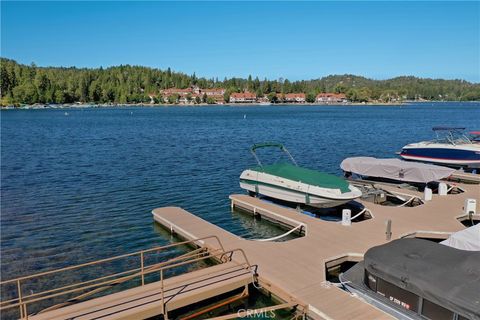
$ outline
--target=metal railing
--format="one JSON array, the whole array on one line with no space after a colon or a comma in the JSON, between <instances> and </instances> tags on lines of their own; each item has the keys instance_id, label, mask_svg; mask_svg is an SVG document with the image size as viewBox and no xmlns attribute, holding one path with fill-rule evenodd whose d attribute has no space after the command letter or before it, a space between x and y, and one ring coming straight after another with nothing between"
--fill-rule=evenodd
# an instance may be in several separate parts
<instances>
[{"instance_id":1,"label":"metal railing","mask_svg":"<svg viewBox=\"0 0 480 320\"><path fill-rule=\"evenodd\" d=\"M232 261L235 253L240 253L243 259L242 263L236 263L251 272L255 273L243 250L237 249L225 251L223 246L218 237L214 235L157 247L81 264L21 277L0 282L0 286L11 285L16 285L16 291L17 295L15 298L0 302L0 311L4 312L6 310L18 307L21 319L28 319L29 315L27 306L32 304L70 294L79 293L86 290L91 290L80 294L80 295L73 298L68 298L66 302L54 305L40 311L43 312L63 307L80 301L92 295L111 288L117 285L136 278L141 279L141 286L145 286L145 279L147 275L159 272L161 292L162 314L165 314L165 299L164 288L165 272L171 269L211 259L215 260L221 263ZM98 265L110 262L112 262L131 257L138 257L140 266L123 271L114 273L88 280L34 293L32 292L26 295L22 293L22 285L28 281L37 279L41 277ZM160 263L146 265L145 260L146 253L155 253L176 247L185 245L202 243L208 239L216 240L219 248L213 249L206 247L200 247L194 250Z\"/></svg>"}]
</instances>

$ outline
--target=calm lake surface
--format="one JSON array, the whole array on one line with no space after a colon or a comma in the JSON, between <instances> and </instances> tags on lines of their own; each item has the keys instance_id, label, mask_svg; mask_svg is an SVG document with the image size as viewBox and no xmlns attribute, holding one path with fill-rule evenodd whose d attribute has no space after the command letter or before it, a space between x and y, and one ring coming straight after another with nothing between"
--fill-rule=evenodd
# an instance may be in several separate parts
<instances>
[{"instance_id":1,"label":"calm lake surface","mask_svg":"<svg viewBox=\"0 0 480 320\"><path fill-rule=\"evenodd\" d=\"M430 128L437 125L464 126L470 129L480 129L480 103L432 103L403 106L362 106L358 107L338 106L159 107L155 108L140 107L97 109L6 110L1 112L1 274L5 279L164 244L170 241L168 234L153 222L151 209L165 206L179 206L238 235L249 238L269 237L284 232L267 223L255 221L249 216L230 212L228 195L240 192L238 177L242 170L256 163L248 150L253 143L272 140L283 142L301 165L340 175L339 163L348 156L394 157L404 144L434 137Z\"/></svg>"}]
</instances>

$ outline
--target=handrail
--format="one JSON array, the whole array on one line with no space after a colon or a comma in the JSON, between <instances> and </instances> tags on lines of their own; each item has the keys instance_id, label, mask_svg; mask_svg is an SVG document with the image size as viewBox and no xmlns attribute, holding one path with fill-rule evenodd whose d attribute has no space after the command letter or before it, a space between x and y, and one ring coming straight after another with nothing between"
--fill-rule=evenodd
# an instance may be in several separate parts
<instances>
[{"instance_id":1,"label":"handrail","mask_svg":"<svg viewBox=\"0 0 480 320\"><path fill-rule=\"evenodd\" d=\"M84 287L77 288L58 293L56 293L38 298L33 299L25 301L27 299L32 296L22 296L23 302L7 306L0 309L0 310L4 310L22 304L27 304L44 300L52 298L63 295L68 293L72 293L96 287L110 284L125 278L129 278L134 275L129 275L131 276L124 277L102 282ZM208 255L198 258L193 259L188 261L184 261L179 263L149 270L144 272L143 275L149 274L154 272L163 271L177 267L212 258L218 256L222 256L229 253L233 253L237 251L241 252L244 258L247 269L251 269L251 266L243 250L239 248L237 249L233 249L225 252L221 252L213 255ZM141 273L138 273L134 276L141 276ZM140 268L130 270L132 271L136 271Z\"/></svg>"},{"instance_id":2,"label":"handrail","mask_svg":"<svg viewBox=\"0 0 480 320\"><path fill-rule=\"evenodd\" d=\"M39 273L27 276L20 277L13 279L2 281L0 283L2 285L15 282L19 280L25 280L41 276L72 270L87 266L108 262L132 256L138 255L142 253L146 253L168 249L174 247L196 242L207 239L211 238L215 238L223 251L224 249L217 235L208 236L191 240L180 242L175 243L163 246L156 247L135 252L97 260L81 264Z\"/></svg>"},{"instance_id":3,"label":"handrail","mask_svg":"<svg viewBox=\"0 0 480 320\"><path fill-rule=\"evenodd\" d=\"M163 296L163 289L164 271L174 268L217 257L222 262L232 261L233 253L240 252L243 258L244 263L235 263L240 266L245 265L245 268L252 272L252 267L243 249L238 248L226 251L220 249L204 252L196 250L196 254L190 255L186 254L166 261L148 266L146 270L143 268L136 268L111 275L75 284L49 290L25 296L21 296L20 280L16 279L18 287L18 297L8 301L4 301L3 303L18 301L17 303L1 306L0 310L4 310L16 307L20 307L21 318L28 317L27 308L27 304L49 299L67 294L94 288L101 287L93 290L101 290L109 285L115 285L128 280L141 276L143 280L145 275L160 271L161 272L162 294ZM110 280L91 284L92 282L107 279L107 278L130 273L135 272L132 274ZM224 255L229 255L229 260L223 260ZM200 240L205 238L200 238L186 242L186 243ZM84 294L73 299L85 298ZM63 290L70 289L65 291L53 293L52 292ZM76 286L81 286L81 287L69 289ZM81 285L89 284L86 287ZM145 284L142 280L142 286ZM149 252L154 251L149 249ZM48 294L45 296L41 295Z\"/></svg>"},{"instance_id":4,"label":"handrail","mask_svg":"<svg viewBox=\"0 0 480 320\"><path fill-rule=\"evenodd\" d=\"M138 271L142 270L141 266L140 268L136 268L112 274L102 277L89 280L60 287L28 295L23 297L28 298L40 295L57 291L64 289L71 288L84 284L94 283L94 282L123 275L126 275L132 272ZM205 254L205 252L198 252L199 248L195 250L187 253L187 254L172 258L166 261L151 265L147 267L147 269L151 268L156 267L163 264L167 264L173 261L184 259L186 259L192 256L198 255ZM19 299L16 298L0 302L0 306L9 302L14 301ZM118 281L123 279L127 277L135 277L138 275L134 274L121 278L115 278L114 281ZM199 249L205 250L205 248L201 248Z\"/></svg>"},{"instance_id":5,"label":"handrail","mask_svg":"<svg viewBox=\"0 0 480 320\"><path fill-rule=\"evenodd\" d=\"M97 288L85 293L70 299L67 302L55 305L42 310L39 312L44 312L64 306L71 304L78 300L83 299L91 295L107 289L124 282L138 277L138 273L136 274L132 274L122 278L116 278L113 282L102 287ZM165 264L165 265L174 260L187 259L187 258L203 254L205 254L205 248L200 248L183 255L173 258L167 261L152 265L148 266L146 270L158 270L158 267ZM137 268L131 270L87 281L63 287L64 288L73 287L77 286L81 284L85 284L94 282L121 275L130 273L134 271L138 271L142 272L142 268ZM54 289L49 291L45 291L41 293L42 294L58 290L59 289ZM145 285L144 276L142 278L142 286ZM29 295L30 297L40 294Z\"/></svg>"}]
</instances>

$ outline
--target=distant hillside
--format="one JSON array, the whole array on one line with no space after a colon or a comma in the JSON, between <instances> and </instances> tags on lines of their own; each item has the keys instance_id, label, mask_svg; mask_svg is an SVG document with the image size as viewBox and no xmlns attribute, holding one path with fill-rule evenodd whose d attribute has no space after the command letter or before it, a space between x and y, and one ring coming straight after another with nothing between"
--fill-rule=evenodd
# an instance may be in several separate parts
<instances>
[{"instance_id":1,"label":"distant hillside","mask_svg":"<svg viewBox=\"0 0 480 320\"><path fill-rule=\"evenodd\" d=\"M170 88L186 88L193 85L203 88L226 87L226 99L233 92L250 91L262 96L274 92L290 93L295 92L303 92L312 97L321 92L345 93L348 99L355 102L373 101L384 102L407 100L454 100L469 101L480 100L480 84L473 84L463 80L424 79L410 76L383 80L374 80L352 75L332 75L318 79L292 82L286 79L271 80L254 78L208 79L182 73L139 66L124 65L106 68L91 69L70 67L38 67L33 64L28 66L20 64L13 60L0 58L1 105L45 103L135 103L150 102L149 94L154 94L159 102L160 90Z\"/></svg>"}]
</instances>

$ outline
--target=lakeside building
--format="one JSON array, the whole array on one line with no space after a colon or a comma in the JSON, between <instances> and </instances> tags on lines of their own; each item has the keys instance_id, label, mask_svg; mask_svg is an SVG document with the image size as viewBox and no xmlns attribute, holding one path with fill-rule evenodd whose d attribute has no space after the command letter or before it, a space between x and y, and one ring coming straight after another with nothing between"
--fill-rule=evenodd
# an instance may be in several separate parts
<instances>
[{"instance_id":1,"label":"lakeside building","mask_svg":"<svg viewBox=\"0 0 480 320\"><path fill-rule=\"evenodd\" d=\"M216 88L202 89L197 86L193 86L185 89L171 88L161 90L162 99L165 103L172 102L172 96L176 98L176 103L183 104L192 104L199 103L199 101L206 102L205 100L208 99L209 103L220 104L224 104L224 98L226 90L223 88ZM240 103L271 102L265 97L257 97L255 93L244 91L246 92L232 93L229 100L230 103ZM315 103L347 103L348 101L346 95L341 93L321 93L316 96ZM301 92L299 93L276 93L277 102L284 103L306 103L306 94ZM154 94L150 94L151 104L155 96Z\"/></svg>"},{"instance_id":2,"label":"lakeside building","mask_svg":"<svg viewBox=\"0 0 480 320\"><path fill-rule=\"evenodd\" d=\"M244 92L240 93L233 93L230 95L230 99L229 102L232 103L252 103L256 102L257 96L256 98L256 94L248 92Z\"/></svg>"},{"instance_id":3,"label":"lakeside building","mask_svg":"<svg viewBox=\"0 0 480 320\"><path fill-rule=\"evenodd\" d=\"M287 93L286 95L285 93L283 100L288 103L305 103L306 101L306 97L305 93Z\"/></svg>"},{"instance_id":4,"label":"lakeside building","mask_svg":"<svg viewBox=\"0 0 480 320\"><path fill-rule=\"evenodd\" d=\"M224 94L226 90L224 88L202 89L197 86L193 86L185 89L173 88L166 89L159 91L162 95L164 102L169 102L169 98L173 96L177 96L177 102L180 104L192 104L199 100L197 99L203 100L204 96L213 99L216 104L224 104Z\"/></svg>"},{"instance_id":5,"label":"lakeside building","mask_svg":"<svg viewBox=\"0 0 480 320\"><path fill-rule=\"evenodd\" d=\"M261 96L263 97L258 97L257 99L257 103L258 102L262 104L270 104L270 101L267 96Z\"/></svg>"},{"instance_id":6,"label":"lakeside building","mask_svg":"<svg viewBox=\"0 0 480 320\"><path fill-rule=\"evenodd\" d=\"M224 95L226 90L223 88L215 88L211 89L199 89L199 93L204 94L205 94L208 96L222 96Z\"/></svg>"},{"instance_id":7,"label":"lakeside building","mask_svg":"<svg viewBox=\"0 0 480 320\"><path fill-rule=\"evenodd\" d=\"M284 103L305 103L306 101L306 94L304 93L289 93L285 94L281 93L276 93L277 101L277 102Z\"/></svg>"},{"instance_id":8,"label":"lakeside building","mask_svg":"<svg viewBox=\"0 0 480 320\"><path fill-rule=\"evenodd\" d=\"M344 103L348 102L347 98L346 98L345 94L341 93L338 94L334 93L321 93L316 96L316 100L315 101L319 103Z\"/></svg>"},{"instance_id":9,"label":"lakeside building","mask_svg":"<svg viewBox=\"0 0 480 320\"><path fill-rule=\"evenodd\" d=\"M204 94L208 97L206 98L212 98L215 102L217 104L224 104L224 95L226 91L224 88L215 88L211 89L201 89L199 90L200 94Z\"/></svg>"}]
</instances>

